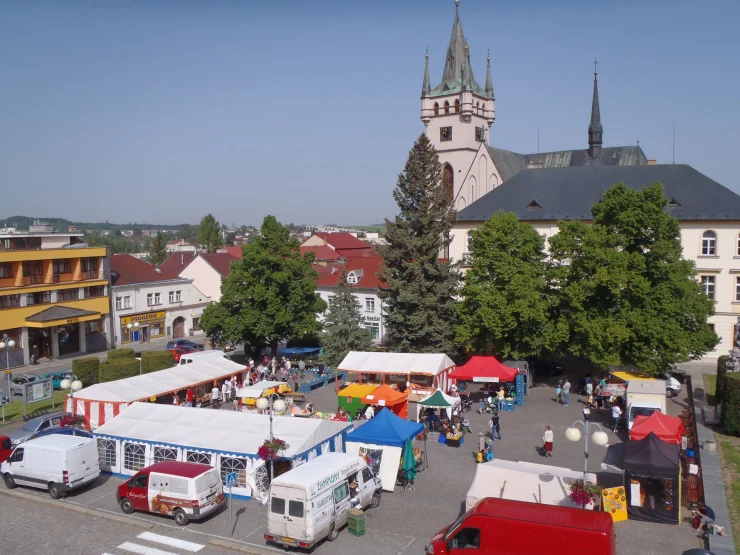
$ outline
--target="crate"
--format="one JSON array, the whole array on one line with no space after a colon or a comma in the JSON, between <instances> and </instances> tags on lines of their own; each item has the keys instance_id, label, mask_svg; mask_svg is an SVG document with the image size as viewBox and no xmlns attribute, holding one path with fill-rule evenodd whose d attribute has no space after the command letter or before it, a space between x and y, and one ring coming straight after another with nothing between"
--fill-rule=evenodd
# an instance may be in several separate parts
<instances>
[{"instance_id":1,"label":"crate","mask_svg":"<svg viewBox=\"0 0 740 555\"><path fill-rule=\"evenodd\" d=\"M354 535L359 537L365 534L366 530L366 514L356 515L348 514L348 530Z\"/></svg>"},{"instance_id":2,"label":"crate","mask_svg":"<svg viewBox=\"0 0 740 555\"><path fill-rule=\"evenodd\" d=\"M504 412L514 412L515 408L515 406L514 402L510 401L505 401L503 405L502 410Z\"/></svg>"},{"instance_id":3,"label":"crate","mask_svg":"<svg viewBox=\"0 0 740 555\"><path fill-rule=\"evenodd\" d=\"M444 433L440 433L439 435L438 442L441 443L446 443L446 436Z\"/></svg>"}]
</instances>

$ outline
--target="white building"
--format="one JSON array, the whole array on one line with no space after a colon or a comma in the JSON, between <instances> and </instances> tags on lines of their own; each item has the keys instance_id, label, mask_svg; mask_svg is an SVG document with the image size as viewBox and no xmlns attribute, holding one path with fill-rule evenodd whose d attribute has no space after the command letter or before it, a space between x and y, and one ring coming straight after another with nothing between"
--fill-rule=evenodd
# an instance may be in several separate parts
<instances>
[{"instance_id":1,"label":"white building","mask_svg":"<svg viewBox=\"0 0 740 555\"><path fill-rule=\"evenodd\" d=\"M126 344L139 341L144 342L157 338L179 338L201 335L199 322L203 309L211 303L207 295L196 288L192 279L184 278L161 270L130 255L120 254L111 256L111 270L113 317L115 336L119 344ZM138 329L129 329L127 325L138 323Z\"/></svg>"},{"instance_id":2,"label":"white building","mask_svg":"<svg viewBox=\"0 0 740 555\"><path fill-rule=\"evenodd\" d=\"M195 245L188 243L183 239L176 239L167 242L166 247L166 251L171 253L182 252L190 252L194 253L198 250Z\"/></svg>"},{"instance_id":3,"label":"white building","mask_svg":"<svg viewBox=\"0 0 740 555\"><path fill-rule=\"evenodd\" d=\"M237 261L238 258L229 253L201 253L196 256L183 268L178 272L180 277L191 279L196 287L206 295L212 302L218 302L221 297L221 288L223 279L229 275L231 268L231 263ZM176 259L178 255L174 255ZM167 260L163 265L167 264Z\"/></svg>"}]
</instances>

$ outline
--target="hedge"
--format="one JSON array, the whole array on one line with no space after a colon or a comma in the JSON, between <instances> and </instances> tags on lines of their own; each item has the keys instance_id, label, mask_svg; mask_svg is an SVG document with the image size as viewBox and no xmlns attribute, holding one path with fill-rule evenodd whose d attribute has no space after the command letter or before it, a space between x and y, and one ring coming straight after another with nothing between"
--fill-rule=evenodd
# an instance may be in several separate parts
<instances>
[{"instance_id":1,"label":"hedge","mask_svg":"<svg viewBox=\"0 0 740 555\"><path fill-rule=\"evenodd\" d=\"M110 361L122 359L129 359L134 358L134 353L135 353L134 349L125 348L118 349L112 350L108 352L107 359Z\"/></svg>"},{"instance_id":2,"label":"hedge","mask_svg":"<svg viewBox=\"0 0 740 555\"><path fill-rule=\"evenodd\" d=\"M139 365L139 361L135 359L129 359L112 360L107 360L100 364L99 373L99 379L100 383L112 381L134 376L139 374L140 370Z\"/></svg>"},{"instance_id":3,"label":"hedge","mask_svg":"<svg viewBox=\"0 0 740 555\"><path fill-rule=\"evenodd\" d=\"M728 357L727 355L723 355L718 358L717 363L716 379L715 402L717 405L723 401L724 391L724 381L727 373L726 364Z\"/></svg>"},{"instance_id":4,"label":"hedge","mask_svg":"<svg viewBox=\"0 0 740 555\"><path fill-rule=\"evenodd\" d=\"M142 365L143 373L147 373L161 370L173 367L175 364L171 352L167 351L147 351L142 353Z\"/></svg>"},{"instance_id":5,"label":"hedge","mask_svg":"<svg viewBox=\"0 0 740 555\"><path fill-rule=\"evenodd\" d=\"M727 434L736 436L740 436L740 373L731 373L725 375L724 382L724 399L721 416L721 424Z\"/></svg>"},{"instance_id":6,"label":"hedge","mask_svg":"<svg viewBox=\"0 0 740 555\"><path fill-rule=\"evenodd\" d=\"M98 357L85 357L72 360L72 373L82 382L84 386L88 386L97 383L100 363Z\"/></svg>"}]
</instances>

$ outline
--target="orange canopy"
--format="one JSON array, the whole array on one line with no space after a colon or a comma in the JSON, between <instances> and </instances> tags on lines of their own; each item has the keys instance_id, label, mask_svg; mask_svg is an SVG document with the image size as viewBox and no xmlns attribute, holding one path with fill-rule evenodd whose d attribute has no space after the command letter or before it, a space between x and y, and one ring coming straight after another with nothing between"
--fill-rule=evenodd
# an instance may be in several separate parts
<instances>
[{"instance_id":1,"label":"orange canopy","mask_svg":"<svg viewBox=\"0 0 740 555\"><path fill-rule=\"evenodd\" d=\"M377 405L380 406L391 407L394 413L403 418L407 417L408 394L401 393L386 384L379 387L374 391L364 396L362 400L363 404Z\"/></svg>"},{"instance_id":2,"label":"orange canopy","mask_svg":"<svg viewBox=\"0 0 740 555\"><path fill-rule=\"evenodd\" d=\"M637 416L630 431L630 439L635 440L640 440L645 438L652 432L661 440L667 443L673 443L681 445L681 439L685 431L685 429L679 417L665 415L659 411L655 411L649 416Z\"/></svg>"}]
</instances>

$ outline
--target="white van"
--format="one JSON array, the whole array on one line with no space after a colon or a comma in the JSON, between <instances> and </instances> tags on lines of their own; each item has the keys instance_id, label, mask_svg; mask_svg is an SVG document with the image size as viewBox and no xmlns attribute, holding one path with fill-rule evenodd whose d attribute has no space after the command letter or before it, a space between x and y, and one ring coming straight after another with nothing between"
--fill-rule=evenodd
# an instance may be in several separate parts
<instances>
[{"instance_id":1,"label":"white van","mask_svg":"<svg viewBox=\"0 0 740 555\"><path fill-rule=\"evenodd\" d=\"M164 461L152 465L141 470L127 481L118 486L116 497L122 511L128 514L139 511L173 516L177 524L181 526L187 525L189 521L203 518L219 508L225 501L222 481L218 470L208 465L188 462Z\"/></svg>"},{"instance_id":2,"label":"white van","mask_svg":"<svg viewBox=\"0 0 740 555\"><path fill-rule=\"evenodd\" d=\"M340 528L346 524L351 506L376 507L380 504L381 483L362 457L339 453L326 453L274 479L271 483L268 518L268 533L263 536L266 540L286 546L309 548L325 537L332 541L337 538Z\"/></svg>"},{"instance_id":3,"label":"white van","mask_svg":"<svg viewBox=\"0 0 740 555\"><path fill-rule=\"evenodd\" d=\"M195 352L181 355L178 365L184 365L189 364L193 362L216 357L225 358L230 360L230 357L220 350L207 350L203 351Z\"/></svg>"},{"instance_id":4,"label":"white van","mask_svg":"<svg viewBox=\"0 0 740 555\"><path fill-rule=\"evenodd\" d=\"M80 436L53 434L24 442L16 447L8 459L0 465L0 471L9 490L22 485L48 490L51 497L57 500L67 492L76 489L96 480L100 473L99 460L96 439Z\"/></svg>"}]
</instances>

